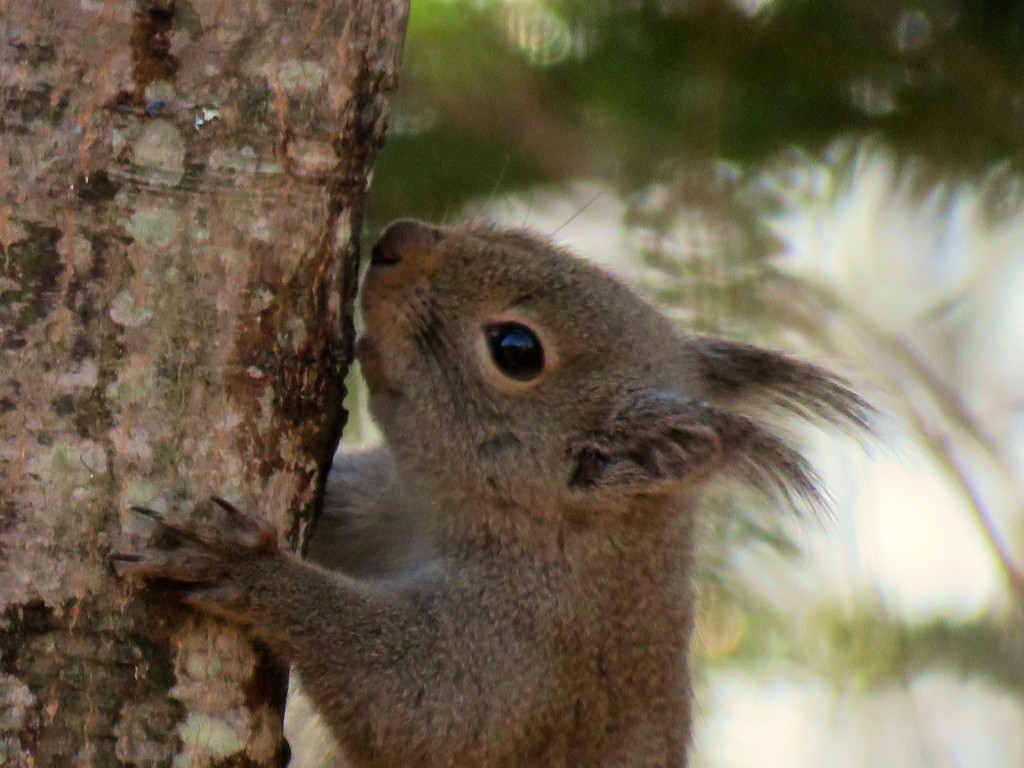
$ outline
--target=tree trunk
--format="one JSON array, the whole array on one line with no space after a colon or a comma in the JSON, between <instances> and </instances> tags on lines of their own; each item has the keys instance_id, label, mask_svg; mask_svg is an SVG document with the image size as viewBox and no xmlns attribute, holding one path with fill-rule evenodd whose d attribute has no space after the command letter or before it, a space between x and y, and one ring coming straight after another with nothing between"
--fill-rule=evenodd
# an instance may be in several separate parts
<instances>
[{"instance_id":1,"label":"tree trunk","mask_svg":"<svg viewBox=\"0 0 1024 768\"><path fill-rule=\"evenodd\" d=\"M128 506L175 507L216 493L273 521L294 544L311 515L343 421L343 380L350 356L359 228L370 166L383 139L388 93L395 83L407 12L405 0L138 0L0 0L0 766L272 766L280 763L284 673L238 631L131 593L105 567L110 550L129 550L152 531Z\"/></svg>"}]
</instances>

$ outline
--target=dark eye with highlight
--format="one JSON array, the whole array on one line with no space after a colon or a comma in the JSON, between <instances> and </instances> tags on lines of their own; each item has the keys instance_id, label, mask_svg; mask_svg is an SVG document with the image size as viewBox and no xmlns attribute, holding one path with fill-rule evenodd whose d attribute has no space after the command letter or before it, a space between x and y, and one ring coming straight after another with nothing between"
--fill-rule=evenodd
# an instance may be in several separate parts
<instances>
[{"instance_id":1,"label":"dark eye with highlight","mask_svg":"<svg viewBox=\"0 0 1024 768\"><path fill-rule=\"evenodd\" d=\"M526 326L516 322L503 322L486 325L484 330L492 360L500 371L511 379L518 381L529 381L539 376L543 372L545 359L543 348L540 341L532 330Z\"/></svg>"}]
</instances>

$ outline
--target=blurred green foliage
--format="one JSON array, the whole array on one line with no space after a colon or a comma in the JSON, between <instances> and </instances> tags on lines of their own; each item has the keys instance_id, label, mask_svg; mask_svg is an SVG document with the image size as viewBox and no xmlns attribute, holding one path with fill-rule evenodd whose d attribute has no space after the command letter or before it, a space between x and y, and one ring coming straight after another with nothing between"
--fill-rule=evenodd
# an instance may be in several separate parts
<instances>
[{"instance_id":1,"label":"blurred green foliage","mask_svg":"<svg viewBox=\"0 0 1024 768\"><path fill-rule=\"evenodd\" d=\"M413 0L402 79L389 141L377 164L372 208L378 224L399 214L451 219L472 199L578 178L604 178L626 194L663 175L675 163L688 158L716 157L746 165L759 163L793 146L817 153L841 136L875 134L899 152L934 158L945 167L972 173L1006 160L1019 161L1024 131L1024 6L1005 0L918 0L914 3L873 0L773 0L754 13L726 0L662 0L658 2L543 0Z\"/></svg>"}]
</instances>

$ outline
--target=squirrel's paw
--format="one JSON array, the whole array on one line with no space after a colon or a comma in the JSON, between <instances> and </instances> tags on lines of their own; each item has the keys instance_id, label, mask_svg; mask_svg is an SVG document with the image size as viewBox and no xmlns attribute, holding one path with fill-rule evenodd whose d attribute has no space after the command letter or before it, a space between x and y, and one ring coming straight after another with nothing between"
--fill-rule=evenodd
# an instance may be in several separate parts
<instances>
[{"instance_id":1,"label":"squirrel's paw","mask_svg":"<svg viewBox=\"0 0 1024 768\"><path fill-rule=\"evenodd\" d=\"M135 553L115 553L110 556L111 567L119 576L164 588L184 602L201 610L239 623L251 621L250 575L256 571L253 567L259 558L272 557L279 553L277 534L271 527L255 522L223 499L212 497L197 504L188 520L171 520L152 510L136 506L131 509L156 521L160 535L155 543Z\"/></svg>"}]
</instances>

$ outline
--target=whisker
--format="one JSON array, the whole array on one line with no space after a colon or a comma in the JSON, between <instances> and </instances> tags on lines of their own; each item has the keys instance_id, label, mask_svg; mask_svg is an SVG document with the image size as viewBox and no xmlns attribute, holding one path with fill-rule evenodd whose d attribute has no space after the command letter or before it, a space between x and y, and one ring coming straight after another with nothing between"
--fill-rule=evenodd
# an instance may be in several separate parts
<instances>
[{"instance_id":1,"label":"whisker","mask_svg":"<svg viewBox=\"0 0 1024 768\"><path fill-rule=\"evenodd\" d=\"M602 197L607 193L607 190L601 189L582 206L557 228L548 235L553 238L566 227L574 221Z\"/></svg>"}]
</instances>

